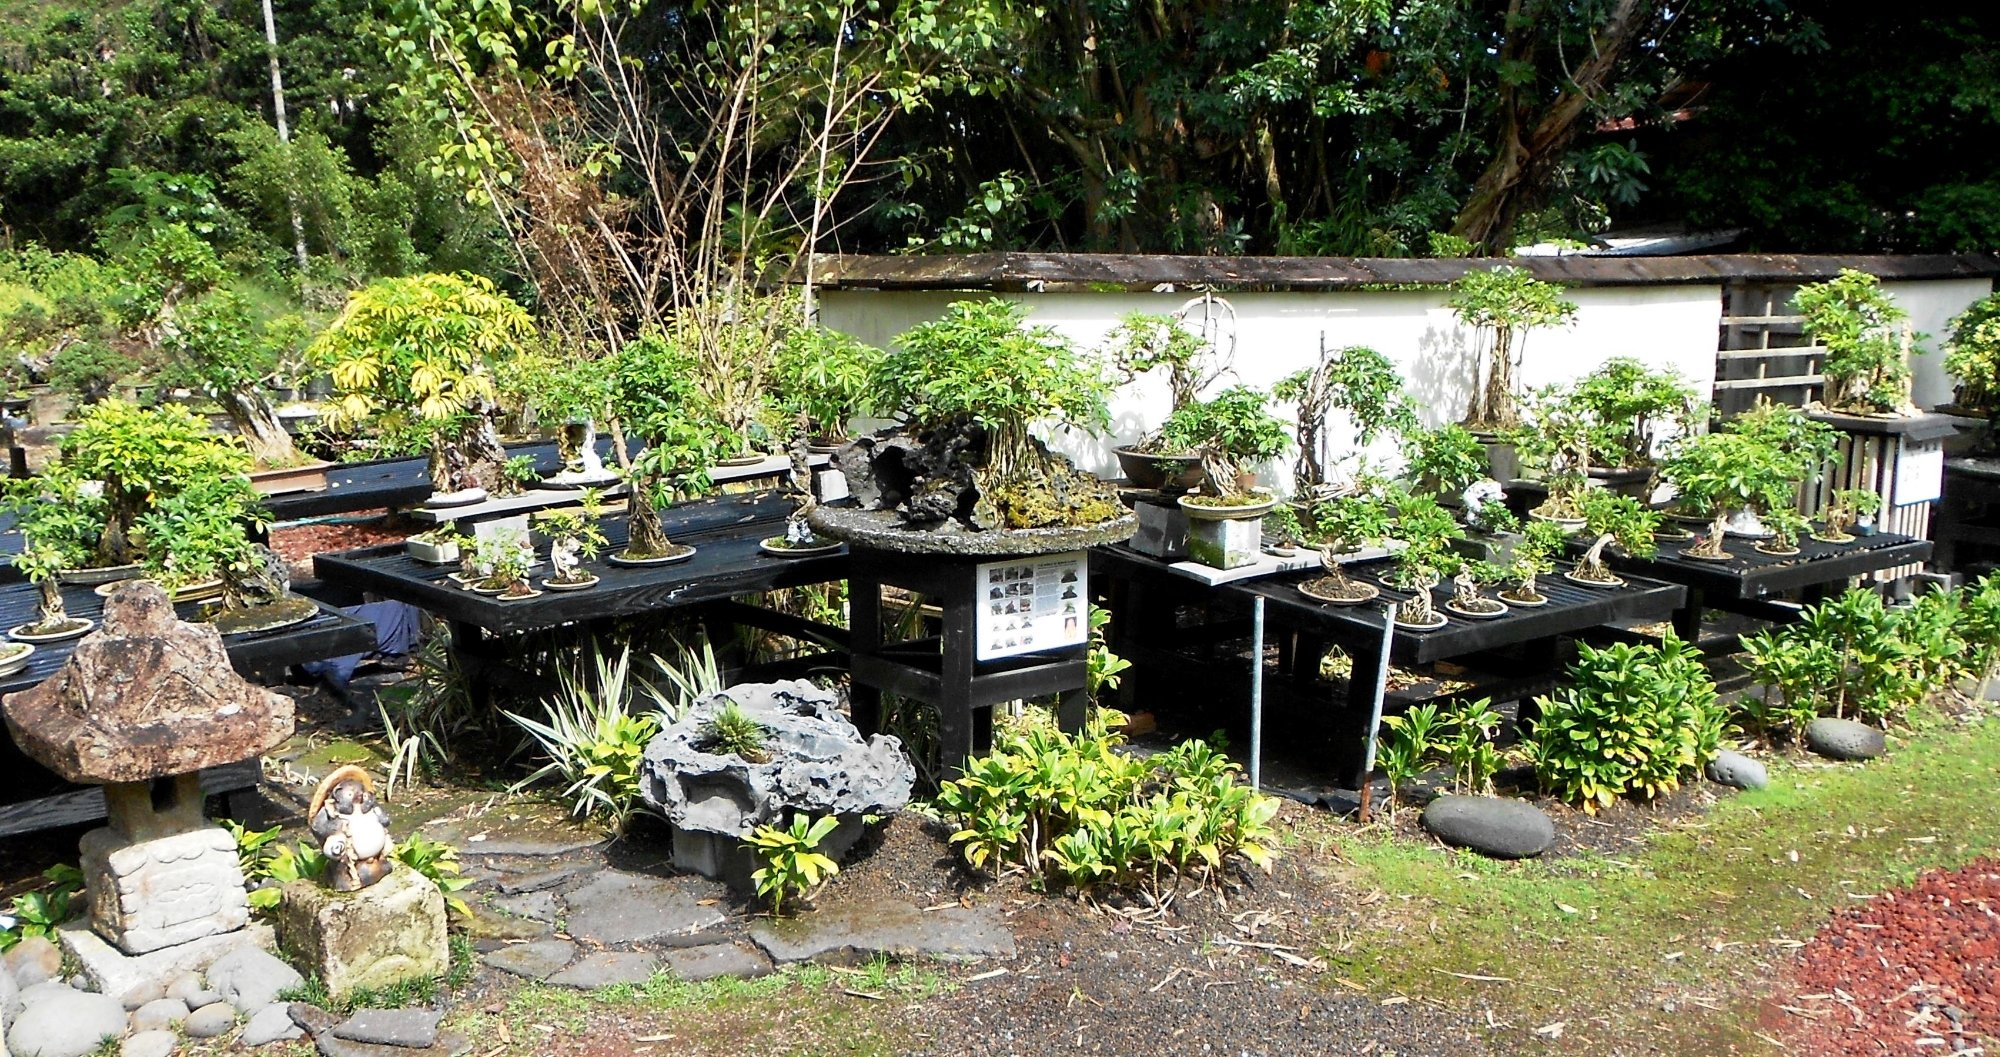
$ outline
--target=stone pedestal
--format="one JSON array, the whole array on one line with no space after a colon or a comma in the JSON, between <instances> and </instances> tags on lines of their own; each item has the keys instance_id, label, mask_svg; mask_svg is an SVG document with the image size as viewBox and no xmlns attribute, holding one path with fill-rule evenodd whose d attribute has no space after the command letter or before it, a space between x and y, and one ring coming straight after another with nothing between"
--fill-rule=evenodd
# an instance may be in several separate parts
<instances>
[{"instance_id":1,"label":"stone pedestal","mask_svg":"<svg viewBox=\"0 0 2000 1057\"><path fill-rule=\"evenodd\" d=\"M313 881L297 881L285 886L277 918L279 938L286 950L296 955L310 971L316 972L336 1000L360 988L381 989L406 981L443 976L449 969L445 900L435 884L415 871L399 865L380 883L351 893L335 892Z\"/></svg>"},{"instance_id":2,"label":"stone pedestal","mask_svg":"<svg viewBox=\"0 0 2000 1057\"><path fill-rule=\"evenodd\" d=\"M1192 560L1217 569L1232 569L1255 563L1261 555L1262 538L1261 517L1222 520L1189 519L1188 555Z\"/></svg>"},{"instance_id":3,"label":"stone pedestal","mask_svg":"<svg viewBox=\"0 0 2000 1057\"><path fill-rule=\"evenodd\" d=\"M1141 553L1167 560L1178 560L1187 557L1190 528L1189 517L1174 503L1139 501L1133 508L1137 516L1137 531L1130 541L1130 546Z\"/></svg>"},{"instance_id":4,"label":"stone pedestal","mask_svg":"<svg viewBox=\"0 0 2000 1057\"><path fill-rule=\"evenodd\" d=\"M97 933L129 954L145 953L242 928L249 918L245 881L239 867L234 841L226 831L212 826L140 841L110 826L86 833L81 842L81 869L84 875L92 926Z\"/></svg>"},{"instance_id":5,"label":"stone pedestal","mask_svg":"<svg viewBox=\"0 0 2000 1057\"><path fill-rule=\"evenodd\" d=\"M141 955L129 955L101 939L86 920L77 920L59 927L57 937L64 950L74 958L95 991L120 997L148 983L169 979L183 972L203 972L221 956L243 948L275 949L275 937L269 925L255 923L238 930L164 948Z\"/></svg>"}]
</instances>

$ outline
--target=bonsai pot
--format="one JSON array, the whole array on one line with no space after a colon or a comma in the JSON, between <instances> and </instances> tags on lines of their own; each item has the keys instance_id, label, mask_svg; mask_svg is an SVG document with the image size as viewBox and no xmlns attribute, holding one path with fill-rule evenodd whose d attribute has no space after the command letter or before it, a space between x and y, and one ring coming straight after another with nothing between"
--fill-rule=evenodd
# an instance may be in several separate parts
<instances>
[{"instance_id":1,"label":"bonsai pot","mask_svg":"<svg viewBox=\"0 0 2000 1057\"><path fill-rule=\"evenodd\" d=\"M1583 586L1600 589L1609 589L1625 586L1627 581L1613 574L1608 580L1597 580L1581 576L1574 570L1570 570L1563 573L1564 579Z\"/></svg>"},{"instance_id":2,"label":"bonsai pot","mask_svg":"<svg viewBox=\"0 0 2000 1057\"><path fill-rule=\"evenodd\" d=\"M22 670L36 651L36 647L32 644L21 642L0 643L0 676L12 675Z\"/></svg>"},{"instance_id":3,"label":"bonsai pot","mask_svg":"<svg viewBox=\"0 0 2000 1057\"><path fill-rule=\"evenodd\" d=\"M415 538L405 540L407 553L415 560L435 564L446 564L459 562L461 554L460 545L456 540L439 543L427 541Z\"/></svg>"},{"instance_id":4,"label":"bonsai pot","mask_svg":"<svg viewBox=\"0 0 2000 1057\"><path fill-rule=\"evenodd\" d=\"M59 582L69 585L91 586L133 578L141 570L138 562L109 566L60 570L58 574Z\"/></svg>"},{"instance_id":5,"label":"bonsai pot","mask_svg":"<svg viewBox=\"0 0 2000 1057\"><path fill-rule=\"evenodd\" d=\"M1765 540L1759 540L1752 546L1757 552L1771 556L1786 557L1796 556L1801 553L1801 549L1795 545L1788 548L1780 548L1773 541Z\"/></svg>"},{"instance_id":6,"label":"bonsai pot","mask_svg":"<svg viewBox=\"0 0 2000 1057\"><path fill-rule=\"evenodd\" d=\"M1373 600L1380 596L1380 589L1374 585L1350 580L1342 593L1336 590L1329 577L1321 577L1298 584L1298 589L1306 597L1318 602L1336 605L1359 605Z\"/></svg>"},{"instance_id":7,"label":"bonsai pot","mask_svg":"<svg viewBox=\"0 0 2000 1057\"><path fill-rule=\"evenodd\" d=\"M1536 520L1551 522L1561 526L1564 532L1572 535L1579 532L1586 527L1587 523L1586 519L1557 517L1531 512L1530 517Z\"/></svg>"},{"instance_id":8,"label":"bonsai pot","mask_svg":"<svg viewBox=\"0 0 2000 1057\"><path fill-rule=\"evenodd\" d=\"M1587 477L1600 486L1617 494L1629 496L1644 502L1650 498L1652 471L1644 466L1615 468L1587 467Z\"/></svg>"},{"instance_id":9,"label":"bonsai pot","mask_svg":"<svg viewBox=\"0 0 2000 1057\"><path fill-rule=\"evenodd\" d=\"M480 487L470 487L451 492L434 493L426 499L423 505L430 508L463 506L481 502L488 497L487 489Z\"/></svg>"},{"instance_id":10,"label":"bonsai pot","mask_svg":"<svg viewBox=\"0 0 2000 1057\"><path fill-rule=\"evenodd\" d=\"M1495 619L1507 615L1508 607L1506 603L1497 599L1486 598L1482 596L1475 601L1491 604L1487 608L1474 608L1461 606L1455 597L1447 600L1442 607L1453 613L1470 619L1483 620Z\"/></svg>"},{"instance_id":11,"label":"bonsai pot","mask_svg":"<svg viewBox=\"0 0 2000 1057\"><path fill-rule=\"evenodd\" d=\"M1254 501L1231 504L1220 504L1202 501L1208 497L1183 495L1179 499L1179 505L1193 521L1247 520L1258 519L1275 507L1278 500L1267 493L1263 493Z\"/></svg>"},{"instance_id":12,"label":"bonsai pot","mask_svg":"<svg viewBox=\"0 0 2000 1057\"><path fill-rule=\"evenodd\" d=\"M1114 452L1122 471L1134 487L1176 492L1184 492L1199 487L1204 477L1200 456L1196 455L1148 454L1129 448L1118 448Z\"/></svg>"},{"instance_id":13,"label":"bonsai pot","mask_svg":"<svg viewBox=\"0 0 2000 1057\"><path fill-rule=\"evenodd\" d=\"M1498 598L1511 607L1522 608L1532 608L1547 605L1549 601L1548 597L1537 592L1532 598L1524 596L1515 588L1509 588L1498 593Z\"/></svg>"},{"instance_id":14,"label":"bonsai pot","mask_svg":"<svg viewBox=\"0 0 2000 1057\"><path fill-rule=\"evenodd\" d=\"M1195 561L1216 569L1232 569L1254 564L1261 556L1262 534L1261 517L1276 506L1277 499L1268 495L1261 496L1261 500L1237 506L1211 506L1198 501L1202 497L1182 495L1177 502L1189 519L1188 555Z\"/></svg>"},{"instance_id":15,"label":"bonsai pot","mask_svg":"<svg viewBox=\"0 0 2000 1057\"><path fill-rule=\"evenodd\" d=\"M78 637L91 630L95 625L93 621L84 618L70 617L65 624L51 628L40 628L34 621L11 628L7 633L9 637L23 643L39 643L56 642Z\"/></svg>"},{"instance_id":16,"label":"bonsai pot","mask_svg":"<svg viewBox=\"0 0 2000 1057\"><path fill-rule=\"evenodd\" d=\"M601 578L595 575L588 575L576 580L562 581L551 578L545 578L540 581L541 585L548 590L560 592L584 590L594 586L600 582Z\"/></svg>"},{"instance_id":17,"label":"bonsai pot","mask_svg":"<svg viewBox=\"0 0 2000 1057\"><path fill-rule=\"evenodd\" d=\"M1433 613L1433 622L1425 624L1414 623L1405 621L1400 615L1400 610L1394 621L1396 626L1407 630L1422 631L1433 631L1443 627L1448 623L1448 619L1443 613Z\"/></svg>"},{"instance_id":18,"label":"bonsai pot","mask_svg":"<svg viewBox=\"0 0 2000 1057\"><path fill-rule=\"evenodd\" d=\"M841 540L823 540L810 544L791 544L784 535L765 538L758 545L764 553L780 557L795 558L829 554L836 552L844 545Z\"/></svg>"},{"instance_id":19,"label":"bonsai pot","mask_svg":"<svg viewBox=\"0 0 2000 1057\"><path fill-rule=\"evenodd\" d=\"M1519 461L1516 445L1503 439L1498 432L1480 429L1472 429L1473 436L1486 448L1490 476L1495 480L1507 481L1517 476L1519 469Z\"/></svg>"},{"instance_id":20,"label":"bonsai pot","mask_svg":"<svg viewBox=\"0 0 2000 1057\"><path fill-rule=\"evenodd\" d=\"M762 453L752 452L744 452L717 460L716 467L729 468L751 466L762 462L768 457Z\"/></svg>"},{"instance_id":21,"label":"bonsai pot","mask_svg":"<svg viewBox=\"0 0 2000 1057\"><path fill-rule=\"evenodd\" d=\"M324 461L315 461L292 467L255 471L250 474L251 485L260 494L271 495L305 491L323 491L327 486L326 470L334 464Z\"/></svg>"}]
</instances>

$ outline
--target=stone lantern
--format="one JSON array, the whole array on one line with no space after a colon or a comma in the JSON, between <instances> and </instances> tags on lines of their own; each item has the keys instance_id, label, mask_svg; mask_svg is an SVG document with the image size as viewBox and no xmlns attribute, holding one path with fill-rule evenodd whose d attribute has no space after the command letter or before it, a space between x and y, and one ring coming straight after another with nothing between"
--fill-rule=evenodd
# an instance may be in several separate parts
<instances>
[{"instance_id":1,"label":"stone lantern","mask_svg":"<svg viewBox=\"0 0 2000 1057\"><path fill-rule=\"evenodd\" d=\"M288 739L294 728L293 701L238 677L215 628L178 621L166 592L153 583L123 586L107 600L101 630L81 641L60 671L32 689L9 695L3 703L7 727L25 754L71 782L103 785L109 824L82 837L81 847L91 930L127 955L142 955L242 929L249 921L246 886L231 835L204 821L200 770L257 756Z\"/></svg>"}]
</instances>

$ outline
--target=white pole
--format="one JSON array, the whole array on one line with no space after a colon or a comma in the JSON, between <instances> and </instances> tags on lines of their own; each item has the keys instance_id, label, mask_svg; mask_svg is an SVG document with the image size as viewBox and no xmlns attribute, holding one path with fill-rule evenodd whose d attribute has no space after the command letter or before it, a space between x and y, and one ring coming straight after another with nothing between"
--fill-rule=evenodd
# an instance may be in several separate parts
<instances>
[{"instance_id":1,"label":"white pole","mask_svg":"<svg viewBox=\"0 0 2000 1057\"><path fill-rule=\"evenodd\" d=\"M1263 724L1263 665L1265 630L1265 598L1260 595L1253 597L1251 720L1249 763L1250 783L1253 791L1261 791L1261 755Z\"/></svg>"}]
</instances>

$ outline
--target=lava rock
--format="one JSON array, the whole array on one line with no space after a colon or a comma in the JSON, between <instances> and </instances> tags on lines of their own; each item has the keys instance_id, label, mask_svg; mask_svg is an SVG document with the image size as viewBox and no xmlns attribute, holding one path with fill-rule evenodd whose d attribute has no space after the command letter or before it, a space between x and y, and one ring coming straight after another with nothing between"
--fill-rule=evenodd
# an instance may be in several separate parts
<instances>
[{"instance_id":1,"label":"lava rock","mask_svg":"<svg viewBox=\"0 0 2000 1057\"><path fill-rule=\"evenodd\" d=\"M256 1047L279 1041L300 1038L306 1033L293 1019L287 1004L274 1003L257 1011L249 1017L238 1039L239 1044L246 1047Z\"/></svg>"},{"instance_id":2,"label":"lava rock","mask_svg":"<svg viewBox=\"0 0 2000 1057\"><path fill-rule=\"evenodd\" d=\"M38 991L9 1029L6 1043L13 1054L40 1057L82 1057L94 1053L106 1039L122 1038L126 1033L127 1013L116 998L96 993L76 991L65 986Z\"/></svg>"},{"instance_id":3,"label":"lava rock","mask_svg":"<svg viewBox=\"0 0 2000 1057\"><path fill-rule=\"evenodd\" d=\"M147 1003L132 1012L130 1020L131 1030L138 1032L169 1030L187 1019L191 1008L179 998L162 998Z\"/></svg>"},{"instance_id":4,"label":"lava rock","mask_svg":"<svg viewBox=\"0 0 2000 1057\"><path fill-rule=\"evenodd\" d=\"M243 948L224 955L209 967L207 975L209 987L235 1009L248 1013L275 1002L283 991L300 986L305 982L303 976L290 965L261 949Z\"/></svg>"},{"instance_id":5,"label":"lava rock","mask_svg":"<svg viewBox=\"0 0 2000 1057\"><path fill-rule=\"evenodd\" d=\"M901 810L909 801L915 772L897 737L879 734L865 739L839 708L838 695L800 679L771 683L743 684L701 697L647 745L641 767L642 796L663 812L674 829L675 864L740 886L747 881L747 854L741 854L740 840L760 825L778 823L795 812L840 818L842 826L822 842L821 852L838 859L861 835L863 815L889 815ZM766 762L750 763L737 755L709 752L707 723L732 702L765 730Z\"/></svg>"},{"instance_id":6,"label":"lava rock","mask_svg":"<svg viewBox=\"0 0 2000 1057\"><path fill-rule=\"evenodd\" d=\"M164 1030L151 1030L138 1033L125 1039L119 1050L120 1057L169 1057L175 1050L178 1044L178 1038L173 1032Z\"/></svg>"},{"instance_id":7,"label":"lava rock","mask_svg":"<svg viewBox=\"0 0 2000 1057\"><path fill-rule=\"evenodd\" d=\"M25 989L41 983L57 979L62 970L62 955L60 949L45 936L31 936L20 941L0 959L19 987Z\"/></svg>"},{"instance_id":8,"label":"lava rock","mask_svg":"<svg viewBox=\"0 0 2000 1057\"><path fill-rule=\"evenodd\" d=\"M333 1036L352 1041L417 1049L428 1048L436 1043L442 1010L408 1009L357 1009L349 1019L331 1029Z\"/></svg>"},{"instance_id":9,"label":"lava rock","mask_svg":"<svg viewBox=\"0 0 2000 1057\"><path fill-rule=\"evenodd\" d=\"M237 1009L227 1002L217 1002L193 1011L182 1024L183 1031L191 1038L203 1039L217 1037L231 1030L237 1023Z\"/></svg>"},{"instance_id":10,"label":"lava rock","mask_svg":"<svg viewBox=\"0 0 2000 1057\"><path fill-rule=\"evenodd\" d=\"M1433 800L1422 812L1422 825L1445 843L1495 858L1516 859L1539 856L1553 844L1555 837L1553 822L1540 809L1522 801L1495 797L1446 795Z\"/></svg>"},{"instance_id":11,"label":"lava rock","mask_svg":"<svg viewBox=\"0 0 2000 1057\"><path fill-rule=\"evenodd\" d=\"M1742 789L1764 789L1768 784L1768 774L1764 765L1753 758L1730 750L1721 750L1706 765L1705 772L1710 780L1720 784Z\"/></svg>"},{"instance_id":12,"label":"lava rock","mask_svg":"<svg viewBox=\"0 0 2000 1057\"><path fill-rule=\"evenodd\" d=\"M1805 745L1815 753L1835 760L1856 761L1876 758L1886 752L1886 741L1881 730L1852 720L1823 717L1808 723L1804 736Z\"/></svg>"}]
</instances>

